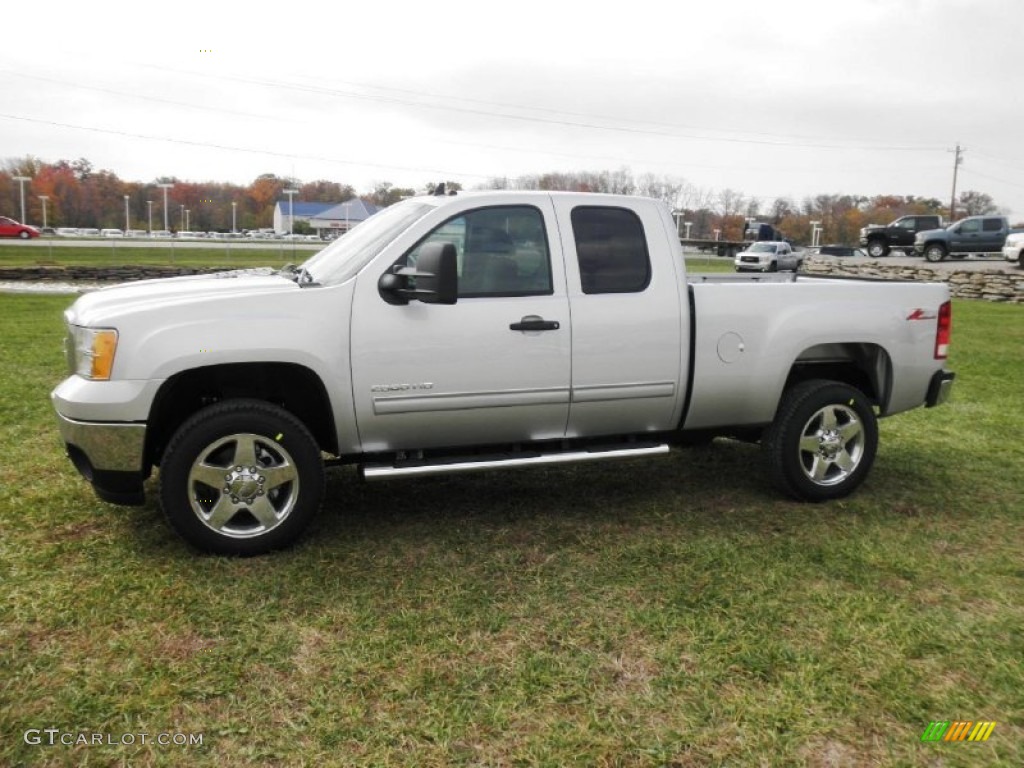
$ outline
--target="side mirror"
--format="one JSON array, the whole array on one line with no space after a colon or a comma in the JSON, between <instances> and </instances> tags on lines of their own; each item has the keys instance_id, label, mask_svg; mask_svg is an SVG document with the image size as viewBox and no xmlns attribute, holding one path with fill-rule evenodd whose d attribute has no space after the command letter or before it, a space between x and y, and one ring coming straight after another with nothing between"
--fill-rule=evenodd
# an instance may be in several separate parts
<instances>
[{"instance_id":1,"label":"side mirror","mask_svg":"<svg viewBox=\"0 0 1024 768\"><path fill-rule=\"evenodd\" d=\"M378 290L383 299L391 304L406 305L411 299L430 304L455 304L457 300L458 283L457 268L457 252L454 244L438 242L421 246L417 259L416 267L399 267L382 275L378 283Z\"/></svg>"},{"instance_id":2,"label":"side mirror","mask_svg":"<svg viewBox=\"0 0 1024 768\"><path fill-rule=\"evenodd\" d=\"M424 303L443 304L451 305L457 302L458 279L457 272L457 252L454 244L447 242L439 242L425 245L421 248L417 262L416 298Z\"/></svg>"}]
</instances>

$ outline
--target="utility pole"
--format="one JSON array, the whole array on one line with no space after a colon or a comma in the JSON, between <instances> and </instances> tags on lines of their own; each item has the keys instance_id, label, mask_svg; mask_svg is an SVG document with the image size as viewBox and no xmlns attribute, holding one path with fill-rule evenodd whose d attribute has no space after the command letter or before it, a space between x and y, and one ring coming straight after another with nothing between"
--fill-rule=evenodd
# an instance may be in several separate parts
<instances>
[{"instance_id":1,"label":"utility pole","mask_svg":"<svg viewBox=\"0 0 1024 768\"><path fill-rule=\"evenodd\" d=\"M956 192L958 167L962 161L962 155L967 149L957 144L954 150L948 150L955 153L953 176L952 192L949 215L949 220L951 223L955 221L955 210Z\"/></svg>"}]
</instances>

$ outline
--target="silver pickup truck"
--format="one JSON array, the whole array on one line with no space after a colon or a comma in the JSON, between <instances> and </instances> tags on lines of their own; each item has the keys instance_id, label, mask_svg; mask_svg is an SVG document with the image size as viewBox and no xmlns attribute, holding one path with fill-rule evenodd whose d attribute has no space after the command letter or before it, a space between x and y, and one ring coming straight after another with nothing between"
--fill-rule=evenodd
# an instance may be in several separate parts
<instances>
[{"instance_id":1,"label":"silver pickup truck","mask_svg":"<svg viewBox=\"0 0 1024 768\"><path fill-rule=\"evenodd\" d=\"M66 312L69 376L51 395L69 458L104 501L142 504L145 480L159 466L161 504L177 532L201 550L252 555L287 545L298 537L322 502L325 464L356 463L366 480L662 454L674 446L724 436L761 442L769 476L784 493L801 500L822 501L849 495L866 477L877 452L877 418L944 401L954 376L944 368L952 325L946 285L785 276L688 276L668 207L645 198L564 193L496 192L413 198L387 208L307 261L301 268L148 281L114 287L81 296Z\"/></svg>"}]
</instances>

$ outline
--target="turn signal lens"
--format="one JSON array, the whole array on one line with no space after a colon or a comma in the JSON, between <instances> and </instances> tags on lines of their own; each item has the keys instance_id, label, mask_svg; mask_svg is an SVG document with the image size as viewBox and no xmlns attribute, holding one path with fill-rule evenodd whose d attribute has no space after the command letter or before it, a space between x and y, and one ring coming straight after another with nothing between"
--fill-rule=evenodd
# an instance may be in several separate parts
<instances>
[{"instance_id":1,"label":"turn signal lens","mask_svg":"<svg viewBox=\"0 0 1024 768\"><path fill-rule=\"evenodd\" d=\"M85 378L93 380L110 380L118 339L117 331L113 329L92 329L72 326L71 331L74 341L74 372Z\"/></svg>"}]
</instances>

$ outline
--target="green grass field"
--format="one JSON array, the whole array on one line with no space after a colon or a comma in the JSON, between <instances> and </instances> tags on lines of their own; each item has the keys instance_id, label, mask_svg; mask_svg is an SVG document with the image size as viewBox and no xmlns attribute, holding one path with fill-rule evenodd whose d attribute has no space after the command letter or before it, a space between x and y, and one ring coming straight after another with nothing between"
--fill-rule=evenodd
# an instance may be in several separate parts
<instances>
[{"instance_id":1,"label":"green grass field","mask_svg":"<svg viewBox=\"0 0 1024 768\"><path fill-rule=\"evenodd\" d=\"M247 248L244 242L227 241L218 246L191 248L163 244L159 247L138 247L128 243L111 240L109 245L98 244L93 247L71 247L66 245L37 242L31 245L7 244L0 245L0 268L46 266L93 266L98 267L171 265L191 267L208 266L231 266L236 267L281 266L288 262L300 263L320 250L307 245L281 241L272 248Z\"/></svg>"},{"instance_id":2,"label":"green grass field","mask_svg":"<svg viewBox=\"0 0 1024 768\"><path fill-rule=\"evenodd\" d=\"M0 268L47 266L90 266L101 267L130 265L135 266L172 265L190 267L215 266L242 267L279 267L289 262L299 264L319 250L300 244L293 246L292 242L281 242L273 249L246 248L246 243L227 241L218 247L199 248L139 247L111 240L111 245L81 248L58 244L47 247L47 243L35 243L31 245L7 244L0 245ZM695 272L708 272L733 271L732 260L704 254L686 253L687 262Z\"/></svg>"},{"instance_id":3,"label":"green grass field","mask_svg":"<svg viewBox=\"0 0 1024 768\"><path fill-rule=\"evenodd\" d=\"M198 556L173 535L154 502L133 510L99 503L62 454L47 394L63 376L61 312L70 298L0 295L0 435L5 446L0 471L0 766L65 765L750 766L1019 766L1024 763L1024 565L1023 434L1024 307L957 301L952 366L959 376L952 403L882 421L880 453L871 477L854 497L814 507L783 500L766 484L757 447L727 442L645 461L361 485L352 470L331 470L325 507L303 544L273 556L244 560ZM986 743L921 743L921 735L932 720L997 721ZM26 744L26 730L59 728L54 746ZM162 733L202 736L202 746L156 745ZM134 744L61 745L93 733Z\"/></svg>"}]
</instances>

